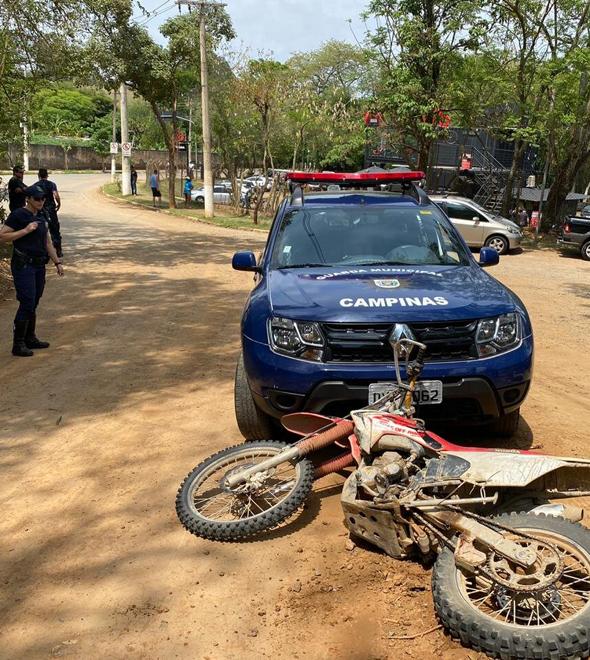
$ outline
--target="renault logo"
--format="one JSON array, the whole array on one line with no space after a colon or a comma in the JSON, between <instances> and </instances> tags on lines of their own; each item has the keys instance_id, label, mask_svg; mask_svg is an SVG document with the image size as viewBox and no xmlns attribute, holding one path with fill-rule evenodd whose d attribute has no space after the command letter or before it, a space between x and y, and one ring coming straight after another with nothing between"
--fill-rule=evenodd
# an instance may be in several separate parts
<instances>
[{"instance_id":1,"label":"renault logo","mask_svg":"<svg viewBox=\"0 0 590 660\"><path fill-rule=\"evenodd\" d=\"M415 336L413 332L407 324L395 324L394 328L390 336L390 342L396 343L398 341L402 339L409 339L415 341Z\"/></svg>"},{"instance_id":2,"label":"renault logo","mask_svg":"<svg viewBox=\"0 0 590 660\"><path fill-rule=\"evenodd\" d=\"M393 351L395 346L400 340L407 339L415 341L415 336L411 329L408 325L397 323L394 327L389 337L389 342ZM402 359L405 359L408 351L406 346L402 346L400 349L399 354Z\"/></svg>"}]
</instances>

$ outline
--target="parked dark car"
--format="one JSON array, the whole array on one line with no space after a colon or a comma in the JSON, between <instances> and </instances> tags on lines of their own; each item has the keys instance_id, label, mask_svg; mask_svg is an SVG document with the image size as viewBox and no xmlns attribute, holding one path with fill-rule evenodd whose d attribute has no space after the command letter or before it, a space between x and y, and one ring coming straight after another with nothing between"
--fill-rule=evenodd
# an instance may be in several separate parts
<instances>
[{"instance_id":1,"label":"parked dark car","mask_svg":"<svg viewBox=\"0 0 590 660\"><path fill-rule=\"evenodd\" d=\"M576 250L580 253L583 259L590 261L590 217L580 217L574 216L568 218L562 225L558 240L558 245L563 248Z\"/></svg>"}]
</instances>

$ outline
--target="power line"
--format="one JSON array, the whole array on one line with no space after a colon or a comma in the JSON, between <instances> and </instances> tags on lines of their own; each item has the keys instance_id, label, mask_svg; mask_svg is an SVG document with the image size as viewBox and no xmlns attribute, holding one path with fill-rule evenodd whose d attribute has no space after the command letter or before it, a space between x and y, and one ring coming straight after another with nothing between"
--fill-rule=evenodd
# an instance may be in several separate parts
<instances>
[{"instance_id":1,"label":"power line","mask_svg":"<svg viewBox=\"0 0 590 660\"><path fill-rule=\"evenodd\" d=\"M174 0L167 0L163 3L147 17L144 17L144 20L136 21L137 25L141 27L145 26L149 23L156 18L169 11L174 9L175 5ZM168 7L164 7L171 2L172 4Z\"/></svg>"},{"instance_id":2,"label":"power line","mask_svg":"<svg viewBox=\"0 0 590 660\"><path fill-rule=\"evenodd\" d=\"M135 17L132 17L131 21L132 20L135 22L149 18L152 14L152 12L155 12L169 2L169 0L164 0L159 6L150 11L146 10L138 1L138 6L144 11L143 15Z\"/></svg>"}]
</instances>

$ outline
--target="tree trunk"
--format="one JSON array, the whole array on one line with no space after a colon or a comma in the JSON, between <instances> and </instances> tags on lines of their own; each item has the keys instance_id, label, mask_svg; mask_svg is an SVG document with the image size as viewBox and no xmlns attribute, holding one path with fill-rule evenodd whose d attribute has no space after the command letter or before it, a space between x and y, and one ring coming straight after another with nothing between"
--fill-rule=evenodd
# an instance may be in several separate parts
<instances>
[{"instance_id":1,"label":"tree trunk","mask_svg":"<svg viewBox=\"0 0 590 660\"><path fill-rule=\"evenodd\" d=\"M162 118L158 105L152 102L150 105L156 119L161 129L164 140L167 148L169 161L169 202L170 208L176 208L175 199L175 154L174 150L175 146L174 141L166 124Z\"/></svg>"},{"instance_id":2,"label":"tree trunk","mask_svg":"<svg viewBox=\"0 0 590 660\"><path fill-rule=\"evenodd\" d=\"M429 163L430 151L432 142L429 140L424 142L420 145L420 149L419 153L417 166L419 171L427 172Z\"/></svg>"},{"instance_id":3,"label":"tree trunk","mask_svg":"<svg viewBox=\"0 0 590 660\"><path fill-rule=\"evenodd\" d=\"M511 168L508 176L506 182L502 207L502 214L507 218L512 205L514 183L520 175L522 160L527 144L524 140L517 140L515 143Z\"/></svg>"}]
</instances>

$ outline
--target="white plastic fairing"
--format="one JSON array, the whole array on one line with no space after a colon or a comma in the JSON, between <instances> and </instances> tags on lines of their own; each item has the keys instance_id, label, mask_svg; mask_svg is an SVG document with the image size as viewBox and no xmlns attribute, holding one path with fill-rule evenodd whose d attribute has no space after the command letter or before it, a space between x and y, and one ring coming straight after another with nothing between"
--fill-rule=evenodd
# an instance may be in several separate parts
<instances>
[{"instance_id":1,"label":"white plastic fairing","mask_svg":"<svg viewBox=\"0 0 590 660\"><path fill-rule=\"evenodd\" d=\"M486 486L523 487L543 476L560 468L568 465L568 463L557 458L539 455L492 452L461 452L449 451L444 454L457 456L469 462L471 467L460 477L464 481L476 484L485 484Z\"/></svg>"}]
</instances>

